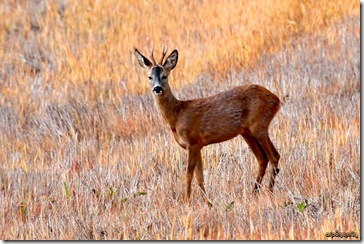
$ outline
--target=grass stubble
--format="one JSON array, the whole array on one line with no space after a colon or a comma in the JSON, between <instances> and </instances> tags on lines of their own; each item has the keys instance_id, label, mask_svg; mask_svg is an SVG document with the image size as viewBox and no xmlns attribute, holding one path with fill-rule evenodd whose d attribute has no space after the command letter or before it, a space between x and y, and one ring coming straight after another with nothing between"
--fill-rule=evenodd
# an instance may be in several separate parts
<instances>
[{"instance_id":1,"label":"grass stubble","mask_svg":"<svg viewBox=\"0 0 364 244\"><path fill-rule=\"evenodd\" d=\"M0 137L0 238L33 240L62 239L278 239L327 239L325 232L356 232L360 236L360 9L359 1L280 1L278 5L272 1L168 1L87 1L3 0L0 6ZM257 168L257 161L241 137L226 142L205 147L202 152L207 193L213 207L207 207L195 181L190 206L182 202L182 184L186 163L186 153L175 142L154 103L146 77L133 55L133 45L145 51L154 42L157 54L161 44L167 44L170 49L179 48L180 61L170 77L171 88L180 100L209 96L236 86L252 83L263 85L281 98L283 105L271 124L270 135L282 157L274 195L270 195L265 189L255 198L251 193Z\"/></svg>"}]
</instances>

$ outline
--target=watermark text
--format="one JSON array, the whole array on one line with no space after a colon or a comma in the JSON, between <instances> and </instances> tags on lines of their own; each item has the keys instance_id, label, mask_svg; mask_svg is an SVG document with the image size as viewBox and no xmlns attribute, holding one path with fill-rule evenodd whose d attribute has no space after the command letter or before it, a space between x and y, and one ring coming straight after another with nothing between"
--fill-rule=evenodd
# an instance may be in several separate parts
<instances>
[{"instance_id":1,"label":"watermark text","mask_svg":"<svg viewBox=\"0 0 364 244\"><path fill-rule=\"evenodd\" d=\"M337 230L334 232L327 232L326 231L325 236L329 238L329 237L333 238L337 237L338 238L346 238L353 237L358 238L358 234L355 232L354 231L350 232L340 232Z\"/></svg>"}]
</instances>

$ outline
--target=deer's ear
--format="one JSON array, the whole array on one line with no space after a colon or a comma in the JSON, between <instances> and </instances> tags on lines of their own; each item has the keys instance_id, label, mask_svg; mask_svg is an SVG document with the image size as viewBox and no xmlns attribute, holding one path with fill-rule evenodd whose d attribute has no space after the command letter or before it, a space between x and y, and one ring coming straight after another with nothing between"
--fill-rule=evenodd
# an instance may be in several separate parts
<instances>
[{"instance_id":1,"label":"deer's ear","mask_svg":"<svg viewBox=\"0 0 364 244\"><path fill-rule=\"evenodd\" d=\"M152 62L150 61L144 56L143 56L136 48L134 53L137 58L140 65L142 67L146 69L150 69L152 66Z\"/></svg>"},{"instance_id":2,"label":"deer's ear","mask_svg":"<svg viewBox=\"0 0 364 244\"><path fill-rule=\"evenodd\" d=\"M166 70L170 71L176 66L178 59L178 51L176 50L174 50L167 58L163 65L163 66Z\"/></svg>"}]
</instances>

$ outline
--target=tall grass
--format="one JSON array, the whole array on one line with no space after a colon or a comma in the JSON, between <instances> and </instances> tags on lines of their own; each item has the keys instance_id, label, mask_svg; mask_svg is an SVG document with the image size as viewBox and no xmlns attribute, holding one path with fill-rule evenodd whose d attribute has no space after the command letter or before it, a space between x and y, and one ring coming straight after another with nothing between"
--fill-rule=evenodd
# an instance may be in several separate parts
<instances>
[{"instance_id":1,"label":"tall grass","mask_svg":"<svg viewBox=\"0 0 364 244\"><path fill-rule=\"evenodd\" d=\"M325 232L360 232L360 66L359 3L355 1L270 1L132 1L2 0L0 6L0 126L0 239L327 239ZM180 51L180 60L170 76L170 84L176 96L181 99L205 97L242 84L255 83L265 86L281 98L284 104L271 124L270 135L282 156L274 196L264 190L255 198L251 193L257 168L257 161L242 138L206 147L202 152L207 193L214 207L208 208L195 182L191 204L187 206L182 200L182 184L186 163L186 153L175 142L154 104L145 74L132 54L135 46L145 52L154 43L157 55L163 43Z\"/></svg>"}]
</instances>

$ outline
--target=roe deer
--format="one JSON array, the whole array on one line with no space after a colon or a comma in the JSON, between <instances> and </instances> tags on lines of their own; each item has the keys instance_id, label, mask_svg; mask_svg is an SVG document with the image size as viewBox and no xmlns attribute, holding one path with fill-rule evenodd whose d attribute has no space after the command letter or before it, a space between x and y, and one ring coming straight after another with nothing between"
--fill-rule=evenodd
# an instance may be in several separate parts
<instances>
[{"instance_id":1,"label":"roe deer","mask_svg":"<svg viewBox=\"0 0 364 244\"><path fill-rule=\"evenodd\" d=\"M169 125L176 141L179 145L188 151L188 160L187 171L185 181L186 190L184 196L185 201L190 198L192 177L195 170L198 184L206 196L205 189L203 183L203 168L201 154L200 150L205 146L214 143L222 142L233 138L240 134L243 137L259 162L259 167L254 188L254 192L259 191L260 185L265 174L266 168L269 160L272 166L270 174L269 189L272 193L276 175L279 173L278 164L280 156L270 139L268 133L269 124L279 109L280 107L280 101L278 97L262 86L256 85L249 85L236 87L230 90L222 92L216 95L205 98L183 101L179 100L174 96L168 83L168 76L172 69L174 69L178 60L178 51L174 50L166 59L163 63L167 48L163 48L163 53L159 63L154 60L152 47L150 54L151 61L144 56L135 48L135 54L140 65L147 70L150 85L155 96L156 102L163 117Z\"/></svg>"}]
</instances>

